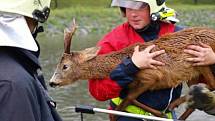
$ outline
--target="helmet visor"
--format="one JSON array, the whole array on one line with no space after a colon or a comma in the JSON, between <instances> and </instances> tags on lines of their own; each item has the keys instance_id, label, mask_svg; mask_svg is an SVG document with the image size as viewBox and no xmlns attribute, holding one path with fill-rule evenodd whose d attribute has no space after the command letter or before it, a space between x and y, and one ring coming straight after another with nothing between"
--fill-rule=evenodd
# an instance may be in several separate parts
<instances>
[{"instance_id":1,"label":"helmet visor","mask_svg":"<svg viewBox=\"0 0 215 121\"><path fill-rule=\"evenodd\" d=\"M143 8L148 5L146 4L148 3L137 1L135 1L131 0L133 1L129 0L113 0L111 4L112 7L117 7L115 6L120 7L121 7L133 9L138 9Z\"/></svg>"}]
</instances>

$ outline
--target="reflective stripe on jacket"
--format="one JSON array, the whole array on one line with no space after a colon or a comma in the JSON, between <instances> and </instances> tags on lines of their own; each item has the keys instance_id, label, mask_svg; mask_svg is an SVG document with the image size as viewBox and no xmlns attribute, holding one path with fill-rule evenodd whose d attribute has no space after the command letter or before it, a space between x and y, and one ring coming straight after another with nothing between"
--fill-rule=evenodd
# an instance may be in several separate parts
<instances>
[{"instance_id":1,"label":"reflective stripe on jacket","mask_svg":"<svg viewBox=\"0 0 215 121\"><path fill-rule=\"evenodd\" d=\"M141 108L138 107L134 105L130 105L126 107L125 111L129 112L130 113L144 115L152 116L152 114L148 112L147 112ZM114 105L118 106L122 101L122 99L118 97L116 98L111 99L111 101ZM176 119L176 118L172 112L169 112L165 113L167 117L167 118L172 119Z\"/></svg>"}]
</instances>

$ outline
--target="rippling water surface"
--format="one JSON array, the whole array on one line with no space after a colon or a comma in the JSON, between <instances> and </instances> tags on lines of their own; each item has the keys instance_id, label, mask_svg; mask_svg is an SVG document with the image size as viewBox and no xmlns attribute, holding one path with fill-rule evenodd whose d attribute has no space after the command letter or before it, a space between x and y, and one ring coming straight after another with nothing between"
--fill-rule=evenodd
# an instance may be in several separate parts
<instances>
[{"instance_id":1,"label":"rippling water surface","mask_svg":"<svg viewBox=\"0 0 215 121\"><path fill-rule=\"evenodd\" d=\"M64 121L81 121L80 118L80 114L74 112L71 108L72 106L79 105L88 105L100 108L107 108L108 104L108 102L99 102L92 98L89 93L88 90L87 81L83 80L69 86L58 88L49 88L50 95L52 96L57 103L57 108ZM40 36L38 40L40 40L39 42L41 46L41 56L40 60L43 67L43 71L45 78L48 82L53 73L57 63L62 54L63 50L63 36L61 35L53 35L55 36L50 36L48 37L44 36ZM72 43L72 49L75 50L79 50L88 47L94 46L98 39L102 37L98 35L87 36L83 36L85 37L78 35L80 36L75 36L75 37ZM208 115L200 111L197 111L191 115L188 120L197 121L214 121L215 117L211 116ZM84 121L108 121L108 115L99 113L97 113L94 115L84 114ZM184 110L184 107L177 110L178 115L179 114Z\"/></svg>"}]
</instances>

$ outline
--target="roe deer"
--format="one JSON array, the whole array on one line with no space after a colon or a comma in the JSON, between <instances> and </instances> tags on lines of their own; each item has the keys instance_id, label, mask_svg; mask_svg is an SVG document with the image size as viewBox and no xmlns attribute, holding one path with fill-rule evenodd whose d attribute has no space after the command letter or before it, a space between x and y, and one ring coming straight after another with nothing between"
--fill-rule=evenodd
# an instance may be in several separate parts
<instances>
[{"instance_id":1,"label":"roe deer","mask_svg":"<svg viewBox=\"0 0 215 121\"><path fill-rule=\"evenodd\" d=\"M125 48L119 51L114 52L107 54L101 55L97 55L101 47L96 47L88 48L84 50L80 51L74 51L70 52L70 47L72 36L75 31L75 26L69 30L67 28L64 35L65 45L65 51L60 61L57 66L55 72L50 81L50 86L61 86L70 84L78 80L101 79L109 77L109 73L120 63L122 59L129 56L131 57L135 46L139 45L141 50L145 49L148 46L153 44L157 46L151 51L155 51L164 49L165 53L155 58L155 59L163 62L166 64L163 66L158 66L157 69L143 69L138 72L135 76L134 80L129 86L129 91L128 95L119 106L117 106L116 110L123 110L131 103L132 103L157 116L163 116L163 113L138 102L135 100L139 95L148 90L156 90L175 87L186 80L189 85L199 83L203 79L210 89L215 89L215 80L209 66L201 66L195 67L189 62L184 59L192 56L183 52L183 51L187 46L192 44L197 46L201 42L211 46L214 52L215 50L215 30L207 28L198 27L194 28L190 28L177 32L168 34L161 37L154 41L147 42L143 43L138 43ZM169 105L173 108L186 100L184 96L176 101ZM189 109L178 119L185 119L192 113L194 109Z\"/></svg>"}]
</instances>

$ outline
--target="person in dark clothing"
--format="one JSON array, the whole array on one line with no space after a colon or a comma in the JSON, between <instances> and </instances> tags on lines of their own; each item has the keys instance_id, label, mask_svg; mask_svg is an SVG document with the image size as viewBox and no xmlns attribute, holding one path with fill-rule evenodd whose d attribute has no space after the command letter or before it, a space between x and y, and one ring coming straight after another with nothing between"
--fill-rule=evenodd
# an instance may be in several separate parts
<instances>
[{"instance_id":1,"label":"person in dark clothing","mask_svg":"<svg viewBox=\"0 0 215 121\"><path fill-rule=\"evenodd\" d=\"M43 27L38 27L38 22L42 23L46 21L49 15L50 10L49 8L51 0L21 0L17 1L10 0L8 1L0 1L0 57L1 58L0 65L0 106L1 104L0 113L0 121L63 121L60 117L55 108L55 103L47 93L47 88L43 76L41 72L41 68L40 64L38 60L40 52L39 45L36 40L37 33L41 31Z\"/></svg>"}]
</instances>

